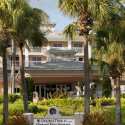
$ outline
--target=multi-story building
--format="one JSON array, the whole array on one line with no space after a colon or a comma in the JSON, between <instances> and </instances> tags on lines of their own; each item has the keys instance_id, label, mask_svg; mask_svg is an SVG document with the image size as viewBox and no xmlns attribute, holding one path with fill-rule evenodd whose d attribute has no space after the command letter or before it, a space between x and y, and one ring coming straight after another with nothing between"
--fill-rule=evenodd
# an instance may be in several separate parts
<instances>
[{"instance_id":1,"label":"multi-story building","mask_svg":"<svg viewBox=\"0 0 125 125\"><path fill-rule=\"evenodd\" d=\"M52 94L55 92L60 90L69 92L70 94L76 92L76 87L78 83L79 82L84 80L84 59L83 61L84 55L84 39L80 37L78 37L74 40L72 41L65 38L62 33L49 32L48 34L47 36L48 42L46 43L41 47L30 47L30 49L25 48L24 52L25 66L25 73L29 73L32 78L34 82L34 91L38 91L39 97L48 97L50 93ZM96 79L98 75L97 71L93 68L90 73L91 73L90 77L92 78L90 79ZM18 75L19 63L18 50L17 48L16 62L15 67L16 65L16 71ZM11 68L11 62L12 60L11 51L10 49L8 60L8 70L12 69ZM19 82L18 77L16 77L17 81L15 88L18 90L20 86ZM91 57L91 48L89 45L89 57ZM50 25L50 27L52 26L54 25ZM51 27L49 30L50 31ZM2 93L2 88L1 91Z\"/></svg>"}]
</instances>

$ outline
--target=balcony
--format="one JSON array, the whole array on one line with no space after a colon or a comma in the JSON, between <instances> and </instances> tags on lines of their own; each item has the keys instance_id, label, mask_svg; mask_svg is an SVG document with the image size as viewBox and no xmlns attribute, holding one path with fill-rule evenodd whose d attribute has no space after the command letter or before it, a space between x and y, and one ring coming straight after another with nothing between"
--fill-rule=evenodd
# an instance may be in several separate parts
<instances>
[{"instance_id":1,"label":"balcony","mask_svg":"<svg viewBox=\"0 0 125 125\"><path fill-rule=\"evenodd\" d=\"M29 61L29 67L33 67L38 66L44 63L46 63L46 61Z\"/></svg>"},{"instance_id":2,"label":"balcony","mask_svg":"<svg viewBox=\"0 0 125 125\"><path fill-rule=\"evenodd\" d=\"M73 50L75 50L75 52L81 53L85 52L84 51L83 47L72 47Z\"/></svg>"},{"instance_id":3,"label":"balcony","mask_svg":"<svg viewBox=\"0 0 125 125\"><path fill-rule=\"evenodd\" d=\"M60 50L69 50L69 48L67 47L51 47L47 46L49 47L40 47L42 48L39 47L31 48L30 53L45 53L49 50L51 49ZM82 47L72 47L71 50L75 50L77 52L82 53L84 51Z\"/></svg>"},{"instance_id":4,"label":"balcony","mask_svg":"<svg viewBox=\"0 0 125 125\"><path fill-rule=\"evenodd\" d=\"M33 47L35 48L30 48L29 54L30 52L30 54L35 53L44 53L44 55L47 51L48 50L47 47L40 47L42 48L38 47Z\"/></svg>"}]
</instances>

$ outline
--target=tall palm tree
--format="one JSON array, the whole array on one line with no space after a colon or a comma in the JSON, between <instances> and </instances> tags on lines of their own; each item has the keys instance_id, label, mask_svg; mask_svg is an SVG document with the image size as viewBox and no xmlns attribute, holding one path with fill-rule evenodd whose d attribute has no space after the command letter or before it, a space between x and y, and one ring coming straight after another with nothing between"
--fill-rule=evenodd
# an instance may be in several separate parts
<instances>
[{"instance_id":1,"label":"tall palm tree","mask_svg":"<svg viewBox=\"0 0 125 125\"><path fill-rule=\"evenodd\" d=\"M116 99L116 110L115 114L116 118L116 125L121 125L121 108L120 91L120 79L124 70L124 65L125 61L124 54L125 38L124 34L125 34L124 28L125 30L125 20L124 13L121 11L125 8L120 8L118 9L112 13L111 18L108 22L103 28L103 29L98 31L96 34L97 40L96 38L97 49L96 58L107 63L108 65L108 71L109 71L107 75L112 78L112 89L113 89L115 93L114 92Z\"/></svg>"},{"instance_id":2,"label":"tall palm tree","mask_svg":"<svg viewBox=\"0 0 125 125\"><path fill-rule=\"evenodd\" d=\"M100 25L104 23L104 21L108 19L111 8L110 7L112 1L104 0L97 1L95 0L63 0L59 0L59 7L62 12L66 15L73 17L76 19L77 19L77 24L79 28L80 33L79 34L83 36L84 44L84 69L85 87L85 92L84 109L84 113L86 114L90 112L90 105L89 107L90 101L90 93L89 95L90 88L89 71L89 67L88 50L88 37L89 31L93 21L98 21L98 25Z\"/></svg>"},{"instance_id":3,"label":"tall palm tree","mask_svg":"<svg viewBox=\"0 0 125 125\"><path fill-rule=\"evenodd\" d=\"M120 43L114 42L112 44L111 42L108 46L107 44L107 49L105 50L100 50L96 52L99 54L100 54L101 58L101 61L103 61L107 64L108 68L108 72L107 75L112 78L113 86L113 88L115 93L114 94L116 95L114 95L116 98L116 125L121 125L121 107L120 92L120 80L122 76L122 74L124 70L124 60L125 62L123 55L124 51L124 47L125 45ZM99 56L96 58L99 60L100 60ZM104 49L103 46L102 49Z\"/></svg>"},{"instance_id":4,"label":"tall palm tree","mask_svg":"<svg viewBox=\"0 0 125 125\"><path fill-rule=\"evenodd\" d=\"M15 68L16 54L16 48L14 40L12 39L11 45L12 47L12 56L11 69L10 79L11 93L13 94L15 90L15 81L16 83L15 78Z\"/></svg>"},{"instance_id":5,"label":"tall palm tree","mask_svg":"<svg viewBox=\"0 0 125 125\"><path fill-rule=\"evenodd\" d=\"M7 62L7 50L8 44L12 38L14 32L14 28L16 23L18 19L18 14L19 16L20 12L22 6L23 0L18 1L18 0L13 1L7 0L1 0L0 5L0 38L3 57L3 81L4 91L3 96L4 94L3 105L3 125L7 125L8 119L8 79Z\"/></svg>"},{"instance_id":6,"label":"tall palm tree","mask_svg":"<svg viewBox=\"0 0 125 125\"><path fill-rule=\"evenodd\" d=\"M40 27L41 25L47 18L48 17L46 13L41 10L34 8L32 8L26 3L24 6L22 15L19 18L18 25L17 23L15 36L16 40L16 43L19 48L19 58L20 68L21 80L22 90L24 106L24 112L28 112L28 98L26 85L25 81L24 70L24 59L23 50L25 46L25 45L40 46L42 45L42 43L47 41L47 39L45 38L43 33L41 32Z\"/></svg>"}]
</instances>

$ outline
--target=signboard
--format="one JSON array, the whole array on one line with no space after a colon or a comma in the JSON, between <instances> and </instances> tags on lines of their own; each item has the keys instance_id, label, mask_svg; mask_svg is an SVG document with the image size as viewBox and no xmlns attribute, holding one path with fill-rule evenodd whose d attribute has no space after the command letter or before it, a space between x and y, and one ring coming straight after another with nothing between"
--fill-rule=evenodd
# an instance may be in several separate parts
<instances>
[{"instance_id":1,"label":"signboard","mask_svg":"<svg viewBox=\"0 0 125 125\"><path fill-rule=\"evenodd\" d=\"M70 119L58 118L45 118L41 119L34 119L34 125L75 125L75 120L74 119Z\"/></svg>"},{"instance_id":2,"label":"signboard","mask_svg":"<svg viewBox=\"0 0 125 125\"><path fill-rule=\"evenodd\" d=\"M35 118L34 121L34 125L75 125L75 119L66 117L65 119L64 117L60 115L59 110L57 107L50 107L48 110L48 115L44 118Z\"/></svg>"}]
</instances>

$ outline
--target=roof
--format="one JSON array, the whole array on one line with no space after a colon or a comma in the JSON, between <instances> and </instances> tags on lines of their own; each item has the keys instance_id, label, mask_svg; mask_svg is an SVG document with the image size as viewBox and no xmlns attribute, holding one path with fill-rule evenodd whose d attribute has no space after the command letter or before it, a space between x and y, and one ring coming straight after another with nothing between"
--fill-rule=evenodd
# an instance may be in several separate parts
<instances>
[{"instance_id":1,"label":"roof","mask_svg":"<svg viewBox=\"0 0 125 125\"><path fill-rule=\"evenodd\" d=\"M71 61L61 61L59 62L49 62L41 64L36 65L33 67L34 66L30 67L27 68L30 68L34 69L37 70L35 69L40 70L83 70L83 63L79 62Z\"/></svg>"},{"instance_id":2,"label":"roof","mask_svg":"<svg viewBox=\"0 0 125 125\"><path fill-rule=\"evenodd\" d=\"M27 70L29 68L37 70L76 70L80 71L84 70L84 66L83 62L73 61L58 61L56 62L48 62L40 64L35 64L35 66L27 67ZM99 67L96 65L91 65L91 69L93 69L90 71L99 71Z\"/></svg>"}]
</instances>

